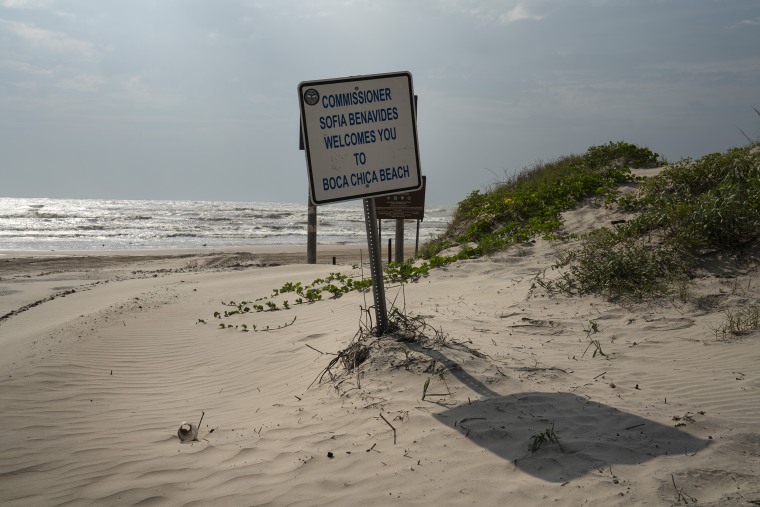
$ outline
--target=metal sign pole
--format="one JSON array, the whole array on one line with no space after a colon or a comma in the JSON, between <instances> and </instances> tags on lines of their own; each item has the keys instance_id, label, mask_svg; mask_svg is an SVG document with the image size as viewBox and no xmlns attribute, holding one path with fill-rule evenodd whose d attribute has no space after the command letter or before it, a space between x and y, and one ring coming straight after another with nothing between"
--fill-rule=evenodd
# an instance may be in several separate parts
<instances>
[{"instance_id":1,"label":"metal sign pole","mask_svg":"<svg viewBox=\"0 0 760 507\"><path fill-rule=\"evenodd\" d=\"M377 326L376 336L382 336L387 328L387 315L383 276L381 258L380 243L378 235L375 205L373 198L364 198L363 200L370 265L372 279L374 302Z\"/></svg>"}]
</instances>

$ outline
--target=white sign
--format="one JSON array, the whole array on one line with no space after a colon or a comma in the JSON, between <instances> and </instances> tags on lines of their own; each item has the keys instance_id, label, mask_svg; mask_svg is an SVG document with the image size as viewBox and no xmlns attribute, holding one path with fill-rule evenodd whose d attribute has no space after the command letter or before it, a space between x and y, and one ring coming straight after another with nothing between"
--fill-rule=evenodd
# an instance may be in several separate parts
<instances>
[{"instance_id":1,"label":"white sign","mask_svg":"<svg viewBox=\"0 0 760 507\"><path fill-rule=\"evenodd\" d=\"M412 77L409 72L394 73L302 82L298 86L302 131L310 182L311 196L315 205L393 193L413 191L421 187L422 182L419 158Z\"/></svg>"}]
</instances>

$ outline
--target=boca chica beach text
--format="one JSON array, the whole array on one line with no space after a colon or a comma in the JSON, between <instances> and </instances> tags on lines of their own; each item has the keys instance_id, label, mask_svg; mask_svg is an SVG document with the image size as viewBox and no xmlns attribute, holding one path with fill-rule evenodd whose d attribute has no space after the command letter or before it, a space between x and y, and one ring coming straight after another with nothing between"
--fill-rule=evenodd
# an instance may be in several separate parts
<instances>
[{"instance_id":1,"label":"boca chica beach text","mask_svg":"<svg viewBox=\"0 0 760 507\"><path fill-rule=\"evenodd\" d=\"M393 122L399 119L399 107L387 105L393 101L392 90L386 87L372 89L322 95L319 105L325 112L319 118L319 126L325 151L352 148L357 148L352 154L357 170L349 174L321 178L324 191L360 186L368 187L374 183L411 177L409 164L387 167L366 169L367 160L366 146L393 142L397 140L397 127L393 125L387 126L382 123ZM357 106L370 106L365 109L344 111Z\"/></svg>"}]
</instances>

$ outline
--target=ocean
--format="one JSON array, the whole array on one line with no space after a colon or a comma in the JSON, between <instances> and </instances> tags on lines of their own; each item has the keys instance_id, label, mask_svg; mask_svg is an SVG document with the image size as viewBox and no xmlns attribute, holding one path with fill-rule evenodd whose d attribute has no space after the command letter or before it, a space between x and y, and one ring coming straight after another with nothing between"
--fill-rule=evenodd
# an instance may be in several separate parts
<instances>
[{"instance_id":1,"label":"ocean","mask_svg":"<svg viewBox=\"0 0 760 507\"><path fill-rule=\"evenodd\" d=\"M307 240L307 204L281 203L194 201L70 199L32 198L0 198L0 250L125 250L244 246L255 245L305 245ZM318 206L317 244L366 244L366 229L361 201ZM451 220L452 208L433 207L425 209L425 218L420 224L420 244L441 234ZM413 246L416 236L416 221L405 221L405 243ZM381 227L383 240L395 237L395 220L382 220Z\"/></svg>"}]
</instances>

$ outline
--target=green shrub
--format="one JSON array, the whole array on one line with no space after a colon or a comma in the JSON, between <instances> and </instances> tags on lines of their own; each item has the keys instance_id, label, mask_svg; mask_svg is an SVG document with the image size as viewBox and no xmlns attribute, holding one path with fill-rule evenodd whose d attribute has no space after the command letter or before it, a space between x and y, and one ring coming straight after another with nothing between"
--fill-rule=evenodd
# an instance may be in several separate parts
<instances>
[{"instance_id":1,"label":"green shrub","mask_svg":"<svg viewBox=\"0 0 760 507\"><path fill-rule=\"evenodd\" d=\"M478 246L471 252L480 255L502 250L513 244L526 241L537 236L551 237L561 226L561 213L574 207L586 198L597 196L605 202L616 200L617 189L621 183L635 179L628 168L620 165L621 160L650 164L658 157L648 149L625 143L610 143L604 146L590 148L584 156L573 155L564 157L548 163L539 163L522 171L506 181L493 186L485 192L475 190L459 203L448 231L443 237L423 247L422 258L430 258L451 245L475 242Z\"/></svg>"},{"instance_id":2,"label":"green shrub","mask_svg":"<svg viewBox=\"0 0 760 507\"><path fill-rule=\"evenodd\" d=\"M710 154L696 161L687 160L666 169L659 175L645 180L638 195L620 202L626 209L639 212L638 216L615 230L603 229L588 236L578 251L572 253L560 280L553 282L542 282L547 288L572 293L602 293L612 298L627 295L643 298L660 296L682 285L689 273L699 266L703 255L715 251L732 252L757 240L760 233L760 153L750 153L751 147L733 149L724 154Z\"/></svg>"},{"instance_id":3,"label":"green shrub","mask_svg":"<svg viewBox=\"0 0 760 507\"><path fill-rule=\"evenodd\" d=\"M658 154L653 152L647 148L638 147L637 145L620 141L618 142L610 142L605 145L590 147L584 156L584 160L586 164L592 167L602 167L612 165L620 167L634 167L638 168L649 167L655 167L660 163Z\"/></svg>"},{"instance_id":4,"label":"green shrub","mask_svg":"<svg viewBox=\"0 0 760 507\"><path fill-rule=\"evenodd\" d=\"M630 236L625 230L615 231L604 228L586 236L580 249L570 254L567 269L556 282L543 282L547 288L573 294L599 293L611 299L629 295L640 299L667 294L675 281L684 277L684 267L678 257L666 247L653 245L649 238Z\"/></svg>"},{"instance_id":5,"label":"green shrub","mask_svg":"<svg viewBox=\"0 0 760 507\"><path fill-rule=\"evenodd\" d=\"M726 154L714 153L695 161L686 160L664 170L659 176L651 178L642 185L638 200L628 202L626 207L642 212L644 218L651 226L660 229L682 254L693 254L697 249L736 248L754 240L760 229L760 154L750 155L750 147L730 149Z\"/></svg>"}]
</instances>

